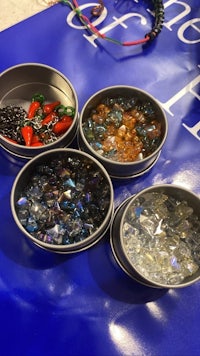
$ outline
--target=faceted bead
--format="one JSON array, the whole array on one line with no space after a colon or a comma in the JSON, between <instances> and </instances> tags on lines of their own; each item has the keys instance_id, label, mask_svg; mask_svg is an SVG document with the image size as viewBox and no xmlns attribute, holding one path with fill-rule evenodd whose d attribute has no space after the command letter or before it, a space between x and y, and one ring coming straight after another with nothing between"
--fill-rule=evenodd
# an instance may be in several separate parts
<instances>
[{"instance_id":1,"label":"faceted bead","mask_svg":"<svg viewBox=\"0 0 200 356\"><path fill-rule=\"evenodd\" d=\"M26 227L27 231L31 233L32 232L34 232L38 230L38 225L35 219L31 217L29 217L27 223Z\"/></svg>"},{"instance_id":2,"label":"faceted bead","mask_svg":"<svg viewBox=\"0 0 200 356\"><path fill-rule=\"evenodd\" d=\"M17 205L21 207L23 206L26 207L28 203L28 199L26 197L22 197L17 201Z\"/></svg>"}]
</instances>

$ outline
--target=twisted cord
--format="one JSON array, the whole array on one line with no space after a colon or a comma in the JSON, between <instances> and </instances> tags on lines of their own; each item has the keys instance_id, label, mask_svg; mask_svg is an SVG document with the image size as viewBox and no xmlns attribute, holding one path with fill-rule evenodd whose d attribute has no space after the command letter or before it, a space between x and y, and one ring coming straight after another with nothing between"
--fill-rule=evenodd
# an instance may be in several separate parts
<instances>
[{"instance_id":1,"label":"twisted cord","mask_svg":"<svg viewBox=\"0 0 200 356\"><path fill-rule=\"evenodd\" d=\"M76 14L81 22L90 32L98 37L122 46L130 46L142 44L152 41L158 36L162 29L164 20L164 6L162 0L151 0L154 6L155 22L153 27L149 33L145 34L144 38L138 40L123 42L117 40L107 36L101 33L91 22L88 17L83 14L78 4L77 0L67 1L69 0L59 0L55 2L59 2L69 6ZM104 9L104 4L103 0L99 0L99 5L92 8L91 13L93 16L98 17L101 15Z\"/></svg>"}]
</instances>

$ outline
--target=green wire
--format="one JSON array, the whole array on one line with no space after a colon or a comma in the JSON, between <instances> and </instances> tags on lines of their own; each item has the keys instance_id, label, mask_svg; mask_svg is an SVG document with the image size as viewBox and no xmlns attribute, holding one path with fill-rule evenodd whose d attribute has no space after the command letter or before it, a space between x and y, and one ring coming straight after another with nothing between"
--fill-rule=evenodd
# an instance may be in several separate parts
<instances>
[{"instance_id":1,"label":"green wire","mask_svg":"<svg viewBox=\"0 0 200 356\"><path fill-rule=\"evenodd\" d=\"M103 39L116 44L122 46L123 46L123 43L119 41L109 37L102 37L100 36L94 31L92 29L82 17L82 13L80 9L75 7L70 1L66 0L61 0L58 2L65 4L63 5L68 5L77 15L81 23L86 27L89 32L97 36L97 38L103 38Z\"/></svg>"}]
</instances>

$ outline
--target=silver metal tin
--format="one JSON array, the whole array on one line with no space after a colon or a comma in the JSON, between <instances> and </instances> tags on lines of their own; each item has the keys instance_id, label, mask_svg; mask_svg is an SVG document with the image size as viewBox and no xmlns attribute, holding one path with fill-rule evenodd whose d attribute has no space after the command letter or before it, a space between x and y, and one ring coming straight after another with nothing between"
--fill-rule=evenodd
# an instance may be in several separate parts
<instances>
[{"instance_id":1,"label":"silver metal tin","mask_svg":"<svg viewBox=\"0 0 200 356\"><path fill-rule=\"evenodd\" d=\"M152 186L143 190L137 194L132 196L128 198L123 202L120 205L116 210L113 216L111 224L110 233L110 241L112 252L116 261L123 271L130 277L140 283L149 287L158 288L180 288L189 286L196 282L200 280L200 268L191 276L186 278L182 283L173 285L167 284L162 284L151 281L145 277L130 263L123 246L122 229L124 221L127 211L132 203L136 199L140 196L148 192L158 192L173 196L175 198L181 201L183 200L187 201L189 206L193 208L194 212L200 220L200 201L199 197L192 192L182 187L176 185L168 184L164 184L162 185L158 185Z\"/></svg>"},{"instance_id":2,"label":"silver metal tin","mask_svg":"<svg viewBox=\"0 0 200 356\"><path fill-rule=\"evenodd\" d=\"M97 160L86 153L79 151L75 149L67 148L55 149L40 154L36 157L33 158L25 164L18 174L14 182L12 187L10 200L11 204L11 209L13 217L18 227L23 234L32 242L38 246L42 248L52 252L64 254L71 253L75 253L86 249L92 246L98 242L104 236L110 225L113 213L113 207L114 193L112 183L110 178L107 172L101 164ZM27 230L23 227L18 218L15 207L20 194L26 186L29 179L36 166L45 163L46 166L53 159L58 159L65 156L70 155L70 157L78 157L82 158L86 157L92 161L102 173L106 179L109 188L110 194L110 204L104 220L97 230L95 232L85 239L76 243L68 245L61 245L49 244L39 240L26 231Z\"/></svg>"},{"instance_id":3,"label":"silver metal tin","mask_svg":"<svg viewBox=\"0 0 200 356\"><path fill-rule=\"evenodd\" d=\"M28 147L12 143L7 140L0 134L0 144L3 149L7 149L8 152L15 157L19 156L19 158L24 157L28 160L38 154L51 149L62 147L68 147L76 136L78 124L78 101L76 93L71 83L62 73L51 67L40 63L24 63L9 68L0 74L0 107L4 107L10 105L22 106L26 110L28 110L31 98L35 93L39 93L43 94L48 102L59 100L64 106L71 106L75 108L75 115L72 124L66 133L64 134L54 142L43 146L35 147Z\"/></svg>"},{"instance_id":4,"label":"silver metal tin","mask_svg":"<svg viewBox=\"0 0 200 356\"><path fill-rule=\"evenodd\" d=\"M106 169L111 177L120 178L127 178L136 176L139 174L141 175L147 171L149 167L151 168L156 160L165 142L167 136L168 130L168 124L166 116L163 110L160 105L156 99L146 92L138 88L129 86L112 86L103 89L97 92L89 98L83 107L80 114L80 119L78 137L78 142L80 149L92 155L98 159L103 165ZM92 109L93 109L106 98L113 98L118 96L127 97L127 98L134 97L139 98L143 102L150 101L155 109L156 116L161 123L162 129L162 139L160 144L158 148L149 156L141 160L136 161L132 162L115 162L103 157L94 150L92 148L86 139L83 130L83 124L90 114Z\"/></svg>"}]
</instances>

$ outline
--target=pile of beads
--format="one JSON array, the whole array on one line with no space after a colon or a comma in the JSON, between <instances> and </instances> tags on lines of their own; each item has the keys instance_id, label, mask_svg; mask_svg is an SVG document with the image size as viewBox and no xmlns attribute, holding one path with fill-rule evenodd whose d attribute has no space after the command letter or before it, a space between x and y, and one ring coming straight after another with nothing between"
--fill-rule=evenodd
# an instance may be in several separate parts
<instances>
[{"instance_id":1,"label":"pile of beads","mask_svg":"<svg viewBox=\"0 0 200 356\"><path fill-rule=\"evenodd\" d=\"M43 95L39 94L35 94L32 99L27 113L22 107L16 106L7 106L0 109L0 134L6 139L13 143L23 145L29 147L36 147L45 145L54 142L68 130L73 121L75 110L71 106L65 107L58 101L49 103L45 103L45 99Z\"/></svg>"},{"instance_id":2,"label":"pile of beads","mask_svg":"<svg viewBox=\"0 0 200 356\"><path fill-rule=\"evenodd\" d=\"M123 243L125 251L130 262L139 273L150 281L167 285L174 284L180 284L186 277L191 276L200 268L200 221L186 201L181 201L174 198L163 193L150 192L144 194L133 201L128 208L123 225Z\"/></svg>"},{"instance_id":3,"label":"pile of beads","mask_svg":"<svg viewBox=\"0 0 200 356\"><path fill-rule=\"evenodd\" d=\"M53 159L48 163L40 164L34 167L34 171L30 175L30 180L26 186L24 186L16 202L16 212L20 222L27 232L37 239L48 244L63 245L68 245L76 243L85 239L97 231L106 217L110 204L111 196L110 187L105 176L97 165L87 157L71 156L62 154L62 158Z\"/></svg>"},{"instance_id":4,"label":"pile of beads","mask_svg":"<svg viewBox=\"0 0 200 356\"><path fill-rule=\"evenodd\" d=\"M124 162L131 162L142 159L148 156L156 150L161 142L161 124L156 116L153 106L150 102L142 103L137 98L107 98L104 100L93 109L88 117L83 124L83 132L89 144L96 152L104 157L113 161Z\"/></svg>"}]
</instances>

